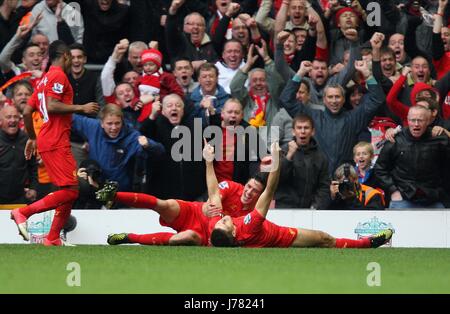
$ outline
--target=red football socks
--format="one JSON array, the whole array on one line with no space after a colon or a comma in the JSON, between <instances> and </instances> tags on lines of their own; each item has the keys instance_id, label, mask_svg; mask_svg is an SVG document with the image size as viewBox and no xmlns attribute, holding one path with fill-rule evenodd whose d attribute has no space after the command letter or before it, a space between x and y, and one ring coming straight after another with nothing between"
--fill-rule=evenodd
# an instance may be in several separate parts
<instances>
[{"instance_id":1,"label":"red football socks","mask_svg":"<svg viewBox=\"0 0 450 314\"><path fill-rule=\"evenodd\" d=\"M151 195L144 194L140 193L124 192L117 192L116 196L115 197L115 201L131 207L140 208L145 208L152 209L156 206L157 202L157 198Z\"/></svg>"},{"instance_id":2,"label":"red football socks","mask_svg":"<svg viewBox=\"0 0 450 314\"><path fill-rule=\"evenodd\" d=\"M362 238L357 240L342 238L337 238L336 241L336 248L370 248L371 246L370 239L368 238Z\"/></svg>"},{"instance_id":3,"label":"red football socks","mask_svg":"<svg viewBox=\"0 0 450 314\"><path fill-rule=\"evenodd\" d=\"M55 213L50 230L50 231L47 236L47 239L51 241L55 240L60 238L60 232L63 228L69 217L71 212L71 208L73 204L74 203L67 203L63 205L56 208Z\"/></svg>"},{"instance_id":4,"label":"red football socks","mask_svg":"<svg viewBox=\"0 0 450 314\"><path fill-rule=\"evenodd\" d=\"M128 234L128 238L131 243L136 243L144 245L168 245L170 238L176 233L161 232L159 233L148 234L140 235L134 234L132 233Z\"/></svg>"},{"instance_id":5,"label":"red football socks","mask_svg":"<svg viewBox=\"0 0 450 314\"><path fill-rule=\"evenodd\" d=\"M33 203L19 210L24 216L29 217L34 214L47 211L47 210L54 209L64 204L68 203L72 204L78 197L78 190L63 189L50 193L46 196L40 200Z\"/></svg>"}]
</instances>

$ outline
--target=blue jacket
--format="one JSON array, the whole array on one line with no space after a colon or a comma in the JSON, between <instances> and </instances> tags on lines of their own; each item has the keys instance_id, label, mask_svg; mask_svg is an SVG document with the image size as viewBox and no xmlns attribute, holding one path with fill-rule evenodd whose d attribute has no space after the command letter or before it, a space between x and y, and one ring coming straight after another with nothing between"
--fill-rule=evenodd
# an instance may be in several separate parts
<instances>
[{"instance_id":1,"label":"blue jacket","mask_svg":"<svg viewBox=\"0 0 450 314\"><path fill-rule=\"evenodd\" d=\"M113 139L108 137L101 126L101 121L97 119L93 119L75 114L73 116L73 128L87 139L89 146L89 158L98 162L103 170L106 179L119 182L119 190L124 191L131 190L134 169L133 165L134 157L148 158L148 154L160 156L165 152L164 148L161 144L148 138L149 146L145 151L138 141L138 137L142 135L136 130L129 128L125 123L118 137Z\"/></svg>"},{"instance_id":2,"label":"blue jacket","mask_svg":"<svg viewBox=\"0 0 450 314\"><path fill-rule=\"evenodd\" d=\"M203 98L201 91L201 86L196 87L191 94L191 100L194 104L194 109L190 117L197 118L202 118L203 125L209 125L209 120L205 114L206 110L200 106L200 103ZM216 96L215 94L216 99L214 102L214 107L216 110L216 114L220 114L223 107L225 103L230 97L226 92L222 86L217 85Z\"/></svg>"}]
</instances>

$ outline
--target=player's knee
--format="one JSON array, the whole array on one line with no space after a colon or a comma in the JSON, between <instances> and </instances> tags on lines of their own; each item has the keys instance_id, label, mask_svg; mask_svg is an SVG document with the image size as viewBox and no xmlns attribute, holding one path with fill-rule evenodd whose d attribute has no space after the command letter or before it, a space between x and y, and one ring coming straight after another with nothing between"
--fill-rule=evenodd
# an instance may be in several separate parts
<instances>
[{"instance_id":1,"label":"player's knee","mask_svg":"<svg viewBox=\"0 0 450 314\"><path fill-rule=\"evenodd\" d=\"M327 233L320 231L319 232L320 243L322 247L334 247L334 238Z\"/></svg>"}]
</instances>

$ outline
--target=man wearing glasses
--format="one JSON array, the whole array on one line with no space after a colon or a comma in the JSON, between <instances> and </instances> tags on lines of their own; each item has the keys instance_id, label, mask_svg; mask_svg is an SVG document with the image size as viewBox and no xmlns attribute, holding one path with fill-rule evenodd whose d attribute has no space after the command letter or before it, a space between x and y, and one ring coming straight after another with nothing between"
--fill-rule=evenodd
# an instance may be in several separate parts
<instances>
[{"instance_id":1,"label":"man wearing glasses","mask_svg":"<svg viewBox=\"0 0 450 314\"><path fill-rule=\"evenodd\" d=\"M450 153L449 137L445 134L433 137L429 124L431 120L431 111L423 106L417 105L410 108L408 114L408 127L402 130L395 138L395 143L388 142L382 150L375 166L375 171L385 192L390 194L391 198L390 208L445 208L443 203L448 197L448 192L444 188L444 180L448 180Z\"/></svg>"}]
</instances>

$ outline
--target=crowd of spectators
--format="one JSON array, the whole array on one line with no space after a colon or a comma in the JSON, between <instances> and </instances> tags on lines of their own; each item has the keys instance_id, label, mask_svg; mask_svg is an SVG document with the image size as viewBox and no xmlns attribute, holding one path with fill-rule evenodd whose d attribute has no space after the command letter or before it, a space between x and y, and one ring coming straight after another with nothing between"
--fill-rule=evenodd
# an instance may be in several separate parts
<instances>
[{"instance_id":1,"label":"crowd of spectators","mask_svg":"<svg viewBox=\"0 0 450 314\"><path fill-rule=\"evenodd\" d=\"M450 91L450 7L447 0L142 0L137 1L101 0L0 0L0 204L30 203L51 191L52 187L38 155L26 161L22 153L27 138L22 118L25 103L38 100L33 91L48 68L48 47L54 40L62 40L71 47L72 67L68 76L74 92L73 104L98 103L102 108L97 116L73 115L71 146L78 166L95 163L99 181L112 180L119 182L119 191L147 192L161 199L206 200L205 164L201 158L204 137L218 146L214 168L219 181L230 180L244 184L259 171L259 161L266 155L272 142L279 141L284 153L281 162L280 184L275 195L275 208L343 209L442 208L450 206ZM44 122L36 112L33 121L36 133ZM96 201L77 202L80 207L99 207Z\"/></svg>"}]
</instances>

